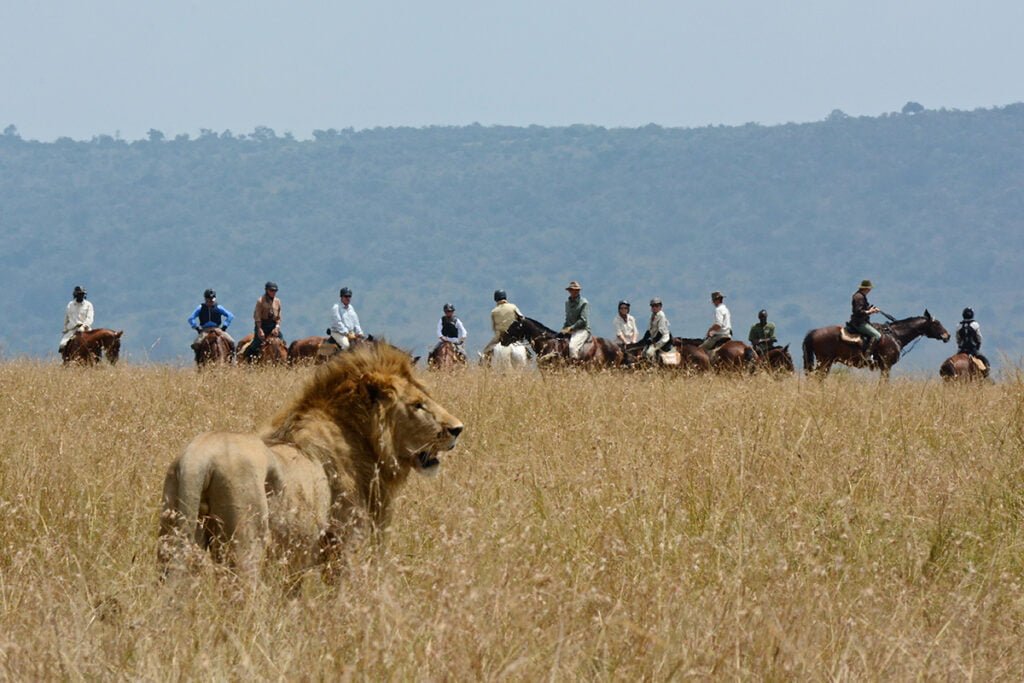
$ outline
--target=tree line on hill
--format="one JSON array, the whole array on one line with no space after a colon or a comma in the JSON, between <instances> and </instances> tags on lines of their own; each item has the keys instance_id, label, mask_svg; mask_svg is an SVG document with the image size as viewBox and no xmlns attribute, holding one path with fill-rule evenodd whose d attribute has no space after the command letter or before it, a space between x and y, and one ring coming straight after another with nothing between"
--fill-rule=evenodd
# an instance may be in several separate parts
<instances>
[{"instance_id":1,"label":"tree line on hill","mask_svg":"<svg viewBox=\"0 0 1024 683\"><path fill-rule=\"evenodd\" d=\"M97 324L126 330L125 353L138 360L188 359L191 333L184 321L209 286L239 318L233 331L243 332L265 280L277 280L284 305L284 332L290 339L324 332L340 286L352 286L364 329L419 351L430 346L443 302L452 301L479 347L487 341L492 290L502 287L527 314L558 327L568 280L580 280L594 311L596 334L610 335L616 301L630 298L643 326L647 298L661 296L676 334L697 337L711 322L710 290L725 291L737 333L744 334L760 308L767 308L784 341L797 344L810 327L839 322L849 314L849 296L862 278L875 280L872 300L897 317L919 315L927 306L952 332L964 305L976 308L991 356L1020 357L1024 343L1024 304L1017 297L1024 254L1024 162L1024 104L971 111L911 109L878 117L850 117L838 111L817 123L693 128L514 127L486 126L317 130L309 141L261 127L246 135L209 131L170 138L155 130L137 142L101 135L85 142L63 138L47 143L22 139L11 125L0 136L0 281L8 296L8 314L0 339L5 356L54 354L64 307L75 284L86 285L97 308ZM907 366L935 367L952 349L924 344Z\"/></svg>"}]
</instances>

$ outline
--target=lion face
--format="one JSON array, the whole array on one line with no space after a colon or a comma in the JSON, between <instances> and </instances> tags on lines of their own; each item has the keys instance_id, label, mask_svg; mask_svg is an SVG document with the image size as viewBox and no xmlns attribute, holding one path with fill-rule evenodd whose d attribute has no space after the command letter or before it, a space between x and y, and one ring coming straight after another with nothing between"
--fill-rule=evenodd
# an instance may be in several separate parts
<instances>
[{"instance_id":1,"label":"lion face","mask_svg":"<svg viewBox=\"0 0 1024 683\"><path fill-rule=\"evenodd\" d=\"M453 449L464 428L462 422L450 414L428 394L424 387L415 382L402 378L392 378L386 420L392 440L391 451L400 466L407 466L422 474L435 474L440 464L438 453Z\"/></svg>"}]
</instances>

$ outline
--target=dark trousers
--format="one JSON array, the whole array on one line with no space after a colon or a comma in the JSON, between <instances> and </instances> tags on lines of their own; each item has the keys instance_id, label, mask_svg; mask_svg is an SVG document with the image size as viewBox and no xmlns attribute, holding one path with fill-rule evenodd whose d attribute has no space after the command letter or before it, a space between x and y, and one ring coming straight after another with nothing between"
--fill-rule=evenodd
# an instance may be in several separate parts
<instances>
[{"instance_id":1,"label":"dark trousers","mask_svg":"<svg viewBox=\"0 0 1024 683\"><path fill-rule=\"evenodd\" d=\"M271 320L266 320L254 324L254 338L246 350L245 355L247 359L251 359L257 356L261 350L263 341L259 334L261 327L264 335L269 335L277 325L275 321Z\"/></svg>"}]
</instances>

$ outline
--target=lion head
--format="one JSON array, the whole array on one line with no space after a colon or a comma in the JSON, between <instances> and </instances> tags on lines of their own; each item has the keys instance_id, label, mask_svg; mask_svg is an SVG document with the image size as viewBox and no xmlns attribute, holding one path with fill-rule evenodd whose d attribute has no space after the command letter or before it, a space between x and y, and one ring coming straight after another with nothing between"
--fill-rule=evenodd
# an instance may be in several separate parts
<instances>
[{"instance_id":1,"label":"lion head","mask_svg":"<svg viewBox=\"0 0 1024 683\"><path fill-rule=\"evenodd\" d=\"M298 397L273 421L270 441L294 443L307 452L317 452L322 459L332 461L340 470L372 468L374 476L389 480L400 480L410 471L433 475L440 465L439 453L453 449L464 428L462 423L433 399L426 388L415 376L412 359L404 351L379 341L338 356L328 364L320 367Z\"/></svg>"}]
</instances>

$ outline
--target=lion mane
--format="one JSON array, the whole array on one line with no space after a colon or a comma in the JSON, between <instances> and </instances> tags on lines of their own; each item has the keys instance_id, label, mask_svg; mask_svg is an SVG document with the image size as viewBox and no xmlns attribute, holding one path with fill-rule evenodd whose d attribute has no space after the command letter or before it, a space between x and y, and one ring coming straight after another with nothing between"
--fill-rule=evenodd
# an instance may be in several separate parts
<instances>
[{"instance_id":1,"label":"lion mane","mask_svg":"<svg viewBox=\"0 0 1024 683\"><path fill-rule=\"evenodd\" d=\"M379 342L342 355L318 369L297 396L259 433L206 432L194 438L171 464L165 476L157 555L165 573L193 566L205 550L243 575L255 576L268 554L285 558L297 571L318 564L331 565L339 550L366 535L383 530L390 521L394 496L411 471L432 475L440 467L439 453L453 449L464 425L436 402L414 375L412 361L405 352Z\"/></svg>"}]
</instances>

